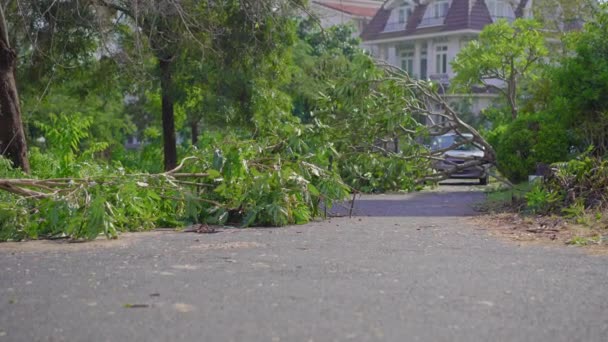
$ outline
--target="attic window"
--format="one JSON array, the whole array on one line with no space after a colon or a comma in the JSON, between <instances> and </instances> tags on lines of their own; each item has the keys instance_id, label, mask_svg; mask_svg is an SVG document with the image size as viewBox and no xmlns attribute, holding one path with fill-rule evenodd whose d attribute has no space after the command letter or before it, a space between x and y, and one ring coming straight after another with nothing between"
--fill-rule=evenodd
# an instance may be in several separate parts
<instances>
[{"instance_id":1,"label":"attic window","mask_svg":"<svg viewBox=\"0 0 608 342\"><path fill-rule=\"evenodd\" d=\"M404 2L399 5L401 6L396 7L392 10L391 15L384 28L384 32L389 32L405 30L407 22L409 18L413 12L413 8L408 2Z\"/></svg>"},{"instance_id":2,"label":"attic window","mask_svg":"<svg viewBox=\"0 0 608 342\"><path fill-rule=\"evenodd\" d=\"M408 18L411 16L412 12L412 8L408 6L402 6L398 11L398 22L402 24L406 23Z\"/></svg>"},{"instance_id":3,"label":"attic window","mask_svg":"<svg viewBox=\"0 0 608 342\"><path fill-rule=\"evenodd\" d=\"M442 25L444 22L449 10L452 1L446 0L436 0L428 5L426 9L425 14L419 26L421 27Z\"/></svg>"},{"instance_id":4,"label":"attic window","mask_svg":"<svg viewBox=\"0 0 608 342\"><path fill-rule=\"evenodd\" d=\"M486 0L486 4L491 15L494 21L502 18L506 19L510 21L514 20L515 16L513 9L509 4L502 0Z\"/></svg>"}]
</instances>

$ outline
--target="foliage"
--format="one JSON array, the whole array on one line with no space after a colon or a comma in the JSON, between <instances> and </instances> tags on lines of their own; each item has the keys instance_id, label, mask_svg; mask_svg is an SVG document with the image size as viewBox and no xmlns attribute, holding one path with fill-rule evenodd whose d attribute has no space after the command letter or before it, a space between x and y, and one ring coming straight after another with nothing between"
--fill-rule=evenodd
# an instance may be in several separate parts
<instances>
[{"instance_id":1,"label":"foliage","mask_svg":"<svg viewBox=\"0 0 608 342\"><path fill-rule=\"evenodd\" d=\"M507 186L503 184L497 184L486 189L486 199L483 203L479 204L479 210L486 212L501 212L513 210L519 212L524 211L527 203L526 194L529 193L536 184L529 182L522 182L511 186Z\"/></svg>"},{"instance_id":2,"label":"foliage","mask_svg":"<svg viewBox=\"0 0 608 342\"><path fill-rule=\"evenodd\" d=\"M588 152L566 163L556 164L552 174L545 183L544 187L551 191L559 192L561 195L561 207L565 208L578 206L584 208L595 208L604 209L608 204L608 198L605 190L608 185L608 161L601 158L596 158L589 156Z\"/></svg>"},{"instance_id":3,"label":"foliage","mask_svg":"<svg viewBox=\"0 0 608 342\"><path fill-rule=\"evenodd\" d=\"M354 188L362 192L381 192L401 190L414 190L418 188L415 175L417 170L412 164L402 159L380 155L376 155L371 154L358 154L340 159L340 168L341 174L345 182Z\"/></svg>"},{"instance_id":4,"label":"foliage","mask_svg":"<svg viewBox=\"0 0 608 342\"><path fill-rule=\"evenodd\" d=\"M323 31L309 21L300 21L298 28L298 39L293 52L294 65L289 84L283 88L293 99L294 114L313 129L306 134L311 145L331 146L331 153L326 155L332 168L338 171L347 184L358 191L366 192L383 191L413 190L418 187L417 180L430 171L428 160L418 155L426 154L426 149L408 131L424 130L415 117L414 110L421 102L415 90L417 86L424 87L429 85L418 85L401 75L393 77L388 71L378 67L366 53L358 47L358 41L352 37L352 27L336 26Z\"/></svg>"},{"instance_id":5,"label":"foliage","mask_svg":"<svg viewBox=\"0 0 608 342\"><path fill-rule=\"evenodd\" d=\"M545 214L551 211L555 206L559 199L559 193L553 192L546 189L539 185L535 185L530 191L526 193L525 197L527 202L527 207L532 213L541 214Z\"/></svg>"},{"instance_id":6,"label":"foliage","mask_svg":"<svg viewBox=\"0 0 608 342\"><path fill-rule=\"evenodd\" d=\"M72 59L65 69L58 65L52 68L52 76L22 85L30 133L36 144L30 151L33 170L30 178L18 173L6 163L0 169L1 210L0 239L9 240L48 237L91 239L103 234L112 238L122 231L181 226L193 223L281 226L308 222L353 192L416 190L430 171L431 154L420 142L430 131L422 124L428 102L444 106L454 129L470 129L443 102L430 83L411 80L407 74L377 63L359 48L349 26L322 30L292 19L287 11L279 11L275 5L289 7L295 2L255 1L195 2L158 2L164 6L134 8L130 1L113 0L94 3L107 7L86 14L101 16L90 25L112 22L111 27L83 27L78 58ZM163 144L173 140L166 128L167 113L179 133L176 151L185 162L176 169L162 173ZM93 4L86 2L50 2L48 8L68 11ZM128 135L137 136L143 143L139 150L126 150L122 145ZM115 43L121 48L102 49L104 43ZM29 74L28 65L20 65L22 75ZM115 12L126 14L116 20Z\"/></svg>"},{"instance_id":7,"label":"foliage","mask_svg":"<svg viewBox=\"0 0 608 342\"><path fill-rule=\"evenodd\" d=\"M571 30L580 28L583 22L593 19L593 15L598 5L599 1L595 0L535 0L532 5L533 7L533 16L539 20L544 27L553 32L565 33Z\"/></svg>"},{"instance_id":8,"label":"foliage","mask_svg":"<svg viewBox=\"0 0 608 342\"><path fill-rule=\"evenodd\" d=\"M592 145L596 148L595 153L600 156L608 153L608 141L605 133L608 129L608 101L605 95L608 90L608 43L605 38L608 34L608 5L604 3L592 21L586 24L581 32L574 35L572 43L574 51L559 61L559 64L550 70L552 94L549 99L549 106L554 109L565 127L573 127L578 138L578 148L584 150L587 146Z\"/></svg>"},{"instance_id":9,"label":"foliage","mask_svg":"<svg viewBox=\"0 0 608 342\"><path fill-rule=\"evenodd\" d=\"M537 22L529 19L516 19L512 24L503 19L485 27L479 35L479 39L469 42L467 46L461 50L452 64L453 69L456 74L453 80L454 90L467 92L476 86L481 86L495 90L503 96L510 108L513 120L517 117L519 109L518 99L520 83L524 78L533 77L536 69L548 52L545 43L545 39Z\"/></svg>"},{"instance_id":10,"label":"foliage","mask_svg":"<svg viewBox=\"0 0 608 342\"><path fill-rule=\"evenodd\" d=\"M332 27L325 30L321 29L313 19L298 21L297 32L298 37L293 49L293 64L290 70L290 82L283 88L293 98L294 114L307 122L311 120L311 113L316 110L317 103L320 95L332 87L332 82L342 77L352 66L352 61L356 56L360 56L365 53L360 49L358 40L352 37L354 31L353 27L342 25Z\"/></svg>"},{"instance_id":11,"label":"foliage","mask_svg":"<svg viewBox=\"0 0 608 342\"><path fill-rule=\"evenodd\" d=\"M517 190L525 194L525 206L519 209L535 214L546 215L552 215L556 214L588 227L597 227L601 229L606 228L605 212L608 207L608 198L605 190L608 185L608 161L590 156L591 149L577 157L567 162L556 163L552 164L549 172L540 180L533 184L529 182L527 188L518 185ZM499 195L510 193L506 191L496 193ZM515 200L515 194L511 192L510 196ZM517 203L511 203L510 209L516 209L512 206ZM499 198L504 203L507 199ZM492 198L498 198L495 194Z\"/></svg>"},{"instance_id":12,"label":"foliage","mask_svg":"<svg viewBox=\"0 0 608 342\"><path fill-rule=\"evenodd\" d=\"M4 200L0 211L0 237L4 240L17 240L25 238L58 237L65 236L74 239L92 239L101 233L114 238L118 232L148 229L160 226L172 227L201 222L213 224L231 224L240 226L302 224L321 214L320 206L331 207L334 201L345 199L350 189L343 184L338 175L311 163L316 160L316 155L298 155L288 142L265 139L253 141L228 138L206 141L207 148L195 151L184 167L177 172L161 174L127 174L123 168L94 163L90 160L76 164L81 178L55 178L40 180L0 180L0 188L12 193L1 193ZM5 166L0 177L8 177L12 169ZM26 193L27 197L18 197L15 188Z\"/></svg>"},{"instance_id":13,"label":"foliage","mask_svg":"<svg viewBox=\"0 0 608 342\"><path fill-rule=\"evenodd\" d=\"M498 157L498 168L503 174L512 181L521 181L527 179L528 175L535 174L538 164L549 164L564 160L569 157L571 142L568 131L552 118L551 114L542 112L534 115L522 115L508 125L502 125L494 129L490 138L496 149Z\"/></svg>"}]
</instances>

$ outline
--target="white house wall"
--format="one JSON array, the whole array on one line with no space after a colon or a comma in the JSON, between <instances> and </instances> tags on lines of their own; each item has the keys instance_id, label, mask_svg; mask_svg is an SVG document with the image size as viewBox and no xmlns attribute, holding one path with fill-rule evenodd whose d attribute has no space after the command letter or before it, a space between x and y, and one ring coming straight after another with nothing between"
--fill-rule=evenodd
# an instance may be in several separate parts
<instances>
[{"instance_id":1,"label":"white house wall","mask_svg":"<svg viewBox=\"0 0 608 342\"><path fill-rule=\"evenodd\" d=\"M377 44L367 44L368 50L376 57L382 59L395 66L401 67L401 58L399 54L402 49L410 47L414 49L414 72L413 76L420 77L421 67L421 56L425 46L427 51L427 76L437 75L436 65L437 57L436 48L439 46L447 46L447 70L446 74L450 78L454 77L454 73L450 64L464 45L475 37L468 35L453 35L451 36L439 36L432 38L413 40L404 40L387 43Z\"/></svg>"}]
</instances>

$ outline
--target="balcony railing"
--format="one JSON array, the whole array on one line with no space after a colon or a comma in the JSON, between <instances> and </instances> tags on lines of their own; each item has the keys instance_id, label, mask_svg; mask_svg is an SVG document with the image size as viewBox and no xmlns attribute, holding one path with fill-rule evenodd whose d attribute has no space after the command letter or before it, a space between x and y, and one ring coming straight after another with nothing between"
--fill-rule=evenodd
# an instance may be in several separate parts
<instances>
[{"instance_id":1,"label":"balcony railing","mask_svg":"<svg viewBox=\"0 0 608 342\"><path fill-rule=\"evenodd\" d=\"M430 74L429 77L430 80L436 82L440 83L445 85L450 83L449 75L447 74L442 74L444 73L440 74Z\"/></svg>"},{"instance_id":2,"label":"balcony railing","mask_svg":"<svg viewBox=\"0 0 608 342\"><path fill-rule=\"evenodd\" d=\"M401 31L406 29L406 23L392 22L390 22L385 25L383 32L392 32Z\"/></svg>"}]
</instances>

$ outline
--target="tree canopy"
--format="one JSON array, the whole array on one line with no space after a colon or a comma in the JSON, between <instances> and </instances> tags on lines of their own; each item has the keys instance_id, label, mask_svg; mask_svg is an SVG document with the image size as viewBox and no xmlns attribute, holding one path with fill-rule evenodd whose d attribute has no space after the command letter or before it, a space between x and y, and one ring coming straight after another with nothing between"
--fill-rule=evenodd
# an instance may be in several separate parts
<instances>
[{"instance_id":1,"label":"tree canopy","mask_svg":"<svg viewBox=\"0 0 608 342\"><path fill-rule=\"evenodd\" d=\"M461 50L452 64L456 76L453 78L454 89L468 91L474 87L481 86L495 90L503 96L510 108L512 119L516 118L519 111L518 90L524 77L533 77L537 69L542 63L543 59L548 53L544 36L540 30L541 26L538 22L528 19L516 19L512 24L503 19L484 28L480 34L479 39L471 41L465 48Z\"/></svg>"}]
</instances>

